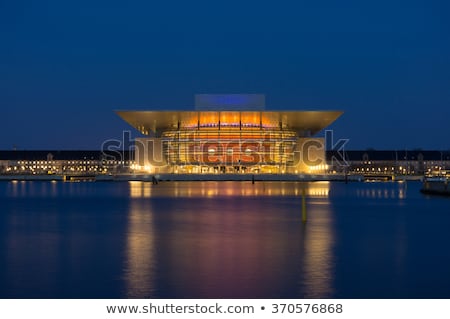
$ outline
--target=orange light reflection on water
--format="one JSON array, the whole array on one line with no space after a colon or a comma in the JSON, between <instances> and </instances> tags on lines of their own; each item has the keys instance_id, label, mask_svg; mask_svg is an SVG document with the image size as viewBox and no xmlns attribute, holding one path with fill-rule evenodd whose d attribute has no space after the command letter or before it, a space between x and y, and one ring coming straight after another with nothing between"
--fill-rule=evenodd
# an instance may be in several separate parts
<instances>
[{"instance_id":1,"label":"orange light reflection on water","mask_svg":"<svg viewBox=\"0 0 450 319\"><path fill-rule=\"evenodd\" d=\"M128 297L151 297L155 291L168 290L172 298L215 298L282 297L285 292L297 288L307 298L332 296L332 282L333 259L332 248L334 243L333 216L328 199L329 183L301 183L273 182L253 184L245 182L164 182L154 185L144 182L131 182L130 187L131 198L164 197L174 197L173 200L163 199L167 204L162 205L152 201L131 200L128 220L126 281ZM300 199L278 200L272 202L269 195L283 197L301 194L305 186L311 199L308 203L310 220L306 226L301 224L299 209ZM232 198L246 197L250 200L237 201ZM198 201L192 197L203 197L209 200ZM252 200L257 196L263 200Z\"/></svg>"},{"instance_id":2,"label":"orange light reflection on water","mask_svg":"<svg viewBox=\"0 0 450 319\"><path fill-rule=\"evenodd\" d=\"M250 182L212 181L204 182L200 181L192 182L161 182L157 185L153 185L149 182L133 181L129 181L130 197L135 198L164 197L189 197L242 196L246 197L259 196L301 196L304 188L308 197L315 198L327 198L329 195L330 182L257 182L253 184Z\"/></svg>"},{"instance_id":3,"label":"orange light reflection on water","mask_svg":"<svg viewBox=\"0 0 450 319\"><path fill-rule=\"evenodd\" d=\"M153 227L153 215L151 209L148 203L131 201L128 217L128 226L126 242L127 242L125 275L126 287L126 292L127 298L149 298L153 296L155 291L154 287L155 273L155 243Z\"/></svg>"}]
</instances>

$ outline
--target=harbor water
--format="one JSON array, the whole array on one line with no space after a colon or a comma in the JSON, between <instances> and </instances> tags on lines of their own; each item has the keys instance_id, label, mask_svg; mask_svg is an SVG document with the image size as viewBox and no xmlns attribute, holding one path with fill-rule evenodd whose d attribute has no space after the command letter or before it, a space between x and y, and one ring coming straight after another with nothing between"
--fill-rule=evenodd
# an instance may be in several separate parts
<instances>
[{"instance_id":1,"label":"harbor water","mask_svg":"<svg viewBox=\"0 0 450 319\"><path fill-rule=\"evenodd\" d=\"M157 185L147 182L80 182L76 183L27 181L0 182L0 298L450 298L450 198L420 194L421 183L415 182L354 182L346 184L341 182L190 182L161 182ZM307 223L302 222L302 191L306 194Z\"/></svg>"}]
</instances>

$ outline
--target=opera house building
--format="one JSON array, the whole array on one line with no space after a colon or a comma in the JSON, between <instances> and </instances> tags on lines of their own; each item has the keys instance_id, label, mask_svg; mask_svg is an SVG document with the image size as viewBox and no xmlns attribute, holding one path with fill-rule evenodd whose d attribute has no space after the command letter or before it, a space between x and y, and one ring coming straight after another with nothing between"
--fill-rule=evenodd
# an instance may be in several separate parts
<instances>
[{"instance_id":1,"label":"opera house building","mask_svg":"<svg viewBox=\"0 0 450 319\"><path fill-rule=\"evenodd\" d=\"M284 111L266 110L264 94L240 94L220 95L196 94L196 106L194 110L188 111L116 111L120 117L145 136L135 139L135 169L151 173L210 174L232 173L247 174L269 173L280 174L320 173L326 170L324 139L314 136L336 120L343 113L339 111Z\"/></svg>"}]
</instances>

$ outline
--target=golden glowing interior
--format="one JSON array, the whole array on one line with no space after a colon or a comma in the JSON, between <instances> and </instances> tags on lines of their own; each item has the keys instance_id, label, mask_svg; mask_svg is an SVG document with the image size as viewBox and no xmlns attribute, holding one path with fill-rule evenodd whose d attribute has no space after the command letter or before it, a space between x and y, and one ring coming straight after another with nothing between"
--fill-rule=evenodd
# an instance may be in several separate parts
<instances>
[{"instance_id":1,"label":"golden glowing interior","mask_svg":"<svg viewBox=\"0 0 450 319\"><path fill-rule=\"evenodd\" d=\"M169 168L165 172L180 173L287 173L297 173L299 168L295 158L300 138L309 138L330 124L343 113L338 111L163 111L119 111L118 114L127 122L144 134L162 141L159 154L163 156L165 162ZM137 164L144 167L149 164L143 160ZM319 173L325 169L315 169L313 173Z\"/></svg>"}]
</instances>

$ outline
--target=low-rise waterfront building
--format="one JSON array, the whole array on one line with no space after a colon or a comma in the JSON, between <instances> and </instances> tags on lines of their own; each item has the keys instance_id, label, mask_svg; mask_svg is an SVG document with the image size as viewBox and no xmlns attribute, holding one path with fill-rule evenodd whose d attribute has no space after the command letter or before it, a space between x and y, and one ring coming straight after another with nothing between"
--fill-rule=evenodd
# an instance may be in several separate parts
<instances>
[{"instance_id":1,"label":"low-rise waterfront building","mask_svg":"<svg viewBox=\"0 0 450 319\"><path fill-rule=\"evenodd\" d=\"M445 175L450 169L450 151L424 150L353 150L349 151L327 151L327 161L331 172L363 175L367 176L416 175Z\"/></svg>"},{"instance_id":2,"label":"low-rise waterfront building","mask_svg":"<svg viewBox=\"0 0 450 319\"><path fill-rule=\"evenodd\" d=\"M18 150L12 151L0 151L0 174L19 175L40 175L45 174L68 175L89 175L110 174L128 172L130 167L133 163L131 157L133 152L127 151L114 151L64 150L60 151L56 150L36 150L32 151Z\"/></svg>"}]
</instances>

